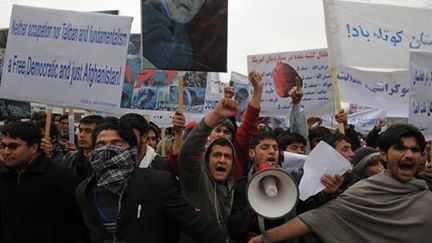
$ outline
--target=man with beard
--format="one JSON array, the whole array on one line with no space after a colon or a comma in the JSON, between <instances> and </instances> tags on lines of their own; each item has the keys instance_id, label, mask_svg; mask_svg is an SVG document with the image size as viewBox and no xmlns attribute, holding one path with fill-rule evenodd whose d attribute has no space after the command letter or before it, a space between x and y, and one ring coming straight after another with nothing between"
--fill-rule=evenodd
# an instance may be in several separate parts
<instances>
[{"instance_id":1,"label":"man with beard","mask_svg":"<svg viewBox=\"0 0 432 243\"><path fill-rule=\"evenodd\" d=\"M404 124L395 124L387 129L380 137L378 141L381 157L386 165L386 171L358 182L334 200L319 208L302 214L282 225L267 231L262 235L252 239L249 243L261 243L266 239L271 242L289 239L312 232L324 242L430 242L432 235L432 195L425 182L414 178L419 164L419 157L425 148L425 139L421 132L415 126Z\"/></svg>"},{"instance_id":2,"label":"man with beard","mask_svg":"<svg viewBox=\"0 0 432 243\"><path fill-rule=\"evenodd\" d=\"M219 232L198 212L182 198L178 184L174 176L167 172L143 168L139 168L135 166L138 151L136 137L131 127L122 122L108 122L96 127L92 134L94 151L89 161L95 174L81 183L77 189L76 195L92 240L96 243L109 242L165 242L165 235L170 233L166 224L170 220L196 240L200 242L223 242Z\"/></svg>"}]
</instances>

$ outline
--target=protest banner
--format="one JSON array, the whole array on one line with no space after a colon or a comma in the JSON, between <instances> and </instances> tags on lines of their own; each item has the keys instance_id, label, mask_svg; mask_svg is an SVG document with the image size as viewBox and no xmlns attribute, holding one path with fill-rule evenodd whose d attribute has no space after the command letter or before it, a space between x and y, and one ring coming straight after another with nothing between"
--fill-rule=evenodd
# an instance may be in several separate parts
<instances>
[{"instance_id":1,"label":"protest banner","mask_svg":"<svg viewBox=\"0 0 432 243\"><path fill-rule=\"evenodd\" d=\"M432 50L432 27L429 23L432 9L428 8L418 8L367 3L363 3L335 0L324 0L324 4L327 38L332 67L346 66L353 67L368 67L398 69L408 69L409 63L409 51L417 49Z\"/></svg>"},{"instance_id":2,"label":"protest banner","mask_svg":"<svg viewBox=\"0 0 432 243\"><path fill-rule=\"evenodd\" d=\"M407 7L368 3L363 3L333 0L324 0L327 40L329 49L331 68L335 69L342 99L343 101L355 103L377 108L386 109L388 116L408 117L409 80L408 74L409 62L409 51L418 49L427 50L432 50L432 27L428 23L432 9Z\"/></svg>"},{"instance_id":3,"label":"protest banner","mask_svg":"<svg viewBox=\"0 0 432 243\"><path fill-rule=\"evenodd\" d=\"M132 89L128 96L130 100L123 100L121 108L156 111L174 111L178 109L178 88L179 72L172 70L157 70L145 69L137 73L135 77L131 77L132 81L128 84ZM207 83L207 73L203 72L185 72L183 78L184 112L195 113L200 113L203 111L206 87Z\"/></svg>"},{"instance_id":4,"label":"protest banner","mask_svg":"<svg viewBox=\"0 0 432 243\"><path fill-rule=\"evenodd\" d=\"M185 1L181 5L171 0L159 0L151 1L141 0L141 9L142 23L141 21L144 64L144 68L149 69L192 71L221 72L226 72L227 58L227 24L228 0Z\"/></svg>"},{"instance_id":5,"label":"protest banner","mask_svg":"<svg viewBox=\"0 0 432 243\"><path fill-rule=\"evenodd\" d=\"M362 105L372 107L383 109L387 111L387 116L398 117L408 117L409 87L409 75L408 71L387 71L389 72L368 71L347 67L340 67L337 72L337 79L341 93L341 98L343 101Z\"/></svg>"},{"instance_id":6,"label":"protest banner","mask_svg":"<svg viewBox=\"0 0 432 243\"><path fill-rule=\"evenodd\" d=\"M410 89L411 91L409 99L409 111L408 122L419 128L427 140L432 140L432 95L431 97L432 89L432 52L411 51L410 54Z\"/></svg>"},{"instance_id":7,"label":"protest banner","mask_svg":"<svg viewBox=\"0 0 432 243\"><path fill-rule=\"evenodd\" d=\"M3 68L3 78L0 88L0 97L4 98L43 103L52 105L79 108L90 110L105 111L112 113L119 109L129 35L132 21L131 17L118 16L102 14L48 9L14 5L12 12L8 37L8 43L5 56L5 64Z\"/></svg>"},{"instance_id":8,"label":"protest banner","mask_svg":"<svg viewBox=\"0 0 432 243\"><path fill-rule=\"evenodd\" d=\"M255 70L261 74L264 82L264 89L261 101L261 111L260 116L288 116L291 106L291 99L289 96L289 91L295 84L295 76L302 78L302 86L304 93L301 103L307 115L317 115L334 114L334 104L331 75L328 63L328 53L326 49L316 49L293 52L289 52L266 54L248 56L248 72Z\"/></svg>"}]
</instances>

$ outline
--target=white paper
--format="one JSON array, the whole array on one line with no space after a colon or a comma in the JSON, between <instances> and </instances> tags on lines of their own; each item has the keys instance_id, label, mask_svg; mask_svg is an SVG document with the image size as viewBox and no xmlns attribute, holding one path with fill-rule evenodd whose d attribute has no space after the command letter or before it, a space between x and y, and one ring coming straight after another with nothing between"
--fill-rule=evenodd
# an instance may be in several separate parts
<instances>
[{"instance_id":1,"label":"white paper","mask_svg":"<svg viewBox=\"0 0 432 243\"><path fill-rule=\"evenodd\" d=\"M306 155L299 154L286 151L284 151L284 159L282 163L282 168L287 171L290 172L296 171L303 167L306 160L308 156Z\"/></svg>"},{"instance_id":2,"label":"white paper","mask_svg":"<svg viewBox=\"0 0 432 243\"><path fill-rule=\"evenodd\" d=\"M352 169L350 162L346 159L338 152L329 145L322 140L312 151L308 156L303 167L304 173L299 185L300 196L300 200L304 201L310 197L322 191L326 187L320 182L320 178L325 174L333 176L337 174L341 175L345 173L348 169Z\"/></svg>"}]
</instances>

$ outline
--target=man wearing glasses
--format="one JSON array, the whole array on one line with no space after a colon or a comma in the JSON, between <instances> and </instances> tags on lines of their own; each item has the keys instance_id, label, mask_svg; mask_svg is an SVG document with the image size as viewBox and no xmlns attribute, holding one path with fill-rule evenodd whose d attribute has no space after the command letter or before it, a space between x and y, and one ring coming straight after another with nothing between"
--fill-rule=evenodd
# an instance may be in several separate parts
<instances>
[{"instance_id":1,"label":"man wearing glasses","mask_svg":"<svg viewBox=\"0 0 432 243\"><path fill-rule=\"evenodd\" d=\"M54 163L41 151L40 146L42 136L40 131L32 122L18 122L5 127L2 132L3 136L0 145L0 154L4 157L0 167L0 242L82 242L84 227L80 211L74 196L74 191L78 183L77 179L69 170Z\"/></svg>"}]
</instances>

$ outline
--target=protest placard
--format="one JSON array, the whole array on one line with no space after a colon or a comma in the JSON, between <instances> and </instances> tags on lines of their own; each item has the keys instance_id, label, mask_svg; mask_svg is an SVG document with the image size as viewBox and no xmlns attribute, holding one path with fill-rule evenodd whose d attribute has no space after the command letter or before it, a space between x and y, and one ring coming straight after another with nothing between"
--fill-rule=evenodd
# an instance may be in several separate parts
<instances>
[{"instance_id":1,"label":"protest placard","mask_svg":"<svg viewBox=\"0 0 432 243\"><path fill-rule=\"evenodd\" d=\"M306 114L313 115L322 115L334 113L334 102L331 76L328 64L328 53L326 49L311 50L255 55L248 56L248 68L249 72L255 70L261 74L264 82L264 89L261 101L261 111L260 116L288 116L291 106L291 99L289 96L289 91L295 84L295 76L301 77L302 82L302 86L304 93L301 103L304 108Z\"/></svg>"},{"instance_id":2,"label":"protest placard","mask_svg":"<svg viewBox=\"0 0 432 243\"><path fill-rule=\"evenodd\" d=\"M409 113L408 122L419 128L427 140L432 140L432 95L431 97L432 89L432 52L411 51L410 54L410 88L411 90L409 106Z\"/></svg>"},{"instance_id":3,"label":"protest placard","mask_svg":"<svg viewBox=\"0 0 432 243\"><path fill-rule=\"evenodd\" d=\"M48 9L14 5L11 17L2 82L0 88L0 96L4 98L42 103L58 106L72 107L100 111L115 112L119 107L129 38L132 18L128 17L103 14Z\"/></svg>"}]
</instances>

